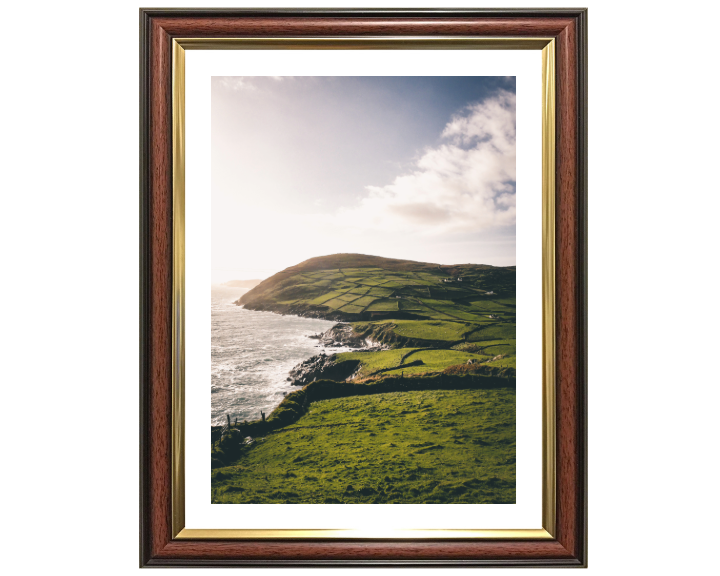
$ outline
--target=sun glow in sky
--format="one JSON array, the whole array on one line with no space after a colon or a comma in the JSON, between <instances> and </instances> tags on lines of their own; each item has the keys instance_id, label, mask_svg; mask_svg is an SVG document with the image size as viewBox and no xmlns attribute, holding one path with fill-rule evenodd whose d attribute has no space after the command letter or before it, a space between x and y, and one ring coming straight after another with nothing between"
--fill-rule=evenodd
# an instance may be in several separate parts
<instances>
[{"instance_id":1,"label":"sun glow in sky","mask_svg":"<svg viewBox=\"0 0 720 576\"><path fill-rule=\"evenodd\" d=\"M515 78L504 77L212 77L212 282L265 277L312 257L343 252L351 252L445 264L471 263L501 265L515 265Z\"/></svg>"}]
</instances>

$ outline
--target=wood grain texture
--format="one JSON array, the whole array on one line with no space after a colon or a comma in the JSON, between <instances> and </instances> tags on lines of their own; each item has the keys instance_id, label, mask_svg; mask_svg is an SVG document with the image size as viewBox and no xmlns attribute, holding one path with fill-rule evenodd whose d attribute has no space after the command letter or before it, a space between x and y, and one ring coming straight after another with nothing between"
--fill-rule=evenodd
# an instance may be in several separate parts
<instances>
[{"instance_id":1,"label":"wood grain texture","mask_svg":"<svg viewBox=\"0 0 720 576\"><path fill-rule=\"evenodd\" d=\"M430 541L424 542L411 541L397 542L368 541L284 542L247 541L243 542L176 542L169 543L156 559L160 561L166 558L182 557L200 563L218 558L247 562L259 562L270 558L275 561L296 562L313 562L321 560L345 563L371 561L403 562L442 561L447 563L458 562L469 563L475 561L493 562L525 559L528 555L537 560L572 561L572 557L559 542L527 542L523 543L511 542Z\"/></svg>"},{"instance_id":2,"label":"wood grain texture","mask_svg":"<svg viewBox=\"0 0 720 576\"><path fill-rule=\"evenodd\" d=\"M339 565L497 565L582 566L586 564L586 213L586 35L586 12L577 10L509 11L371 11L277 11L141 10L141 120L140 195L141 229L141 374L141 502L140 566ZM170 479L172 212L171 75L170 40L175 37L282 36L404 36L409 35L540 36L557 38L557 64L556 241L557 369L557 540L537 541L173 541L171 537Z\"/></svg>"},{"instance_id":3,"label":"wood grain texture","mask_svg":"<svg viewBox=\"0 0 720 576\"><path fill-rule=\"evenodd\" d=\"M577 439L574 430L577 421L576 390L577 381L576 346L574 325L577 315L577 300L575 296L575 278L577 274L576 249L577 238L575 224L577 218L576 207L573 201L576 189L575 158L571 151L577 148L577 139L575 119L576 101L575 39L574 26L568 26L558 37L558 83L556 201L556 287L557 375L556 390L558 423L557 470L558 481L557 508L557 537L571 553L575 552L577 541L575 517L577 513L576 490L577 462Z\"/></svg>"},{"instance_id":4,"label":"wood grain texture","mask_svg":"<svg viewBox=\"0 0 720 576\"><path fill-rule=\"evenodd\" d=\"M286 36L420 36L454 35L459 36L556 36L573 20L568 18L515 19L503 18L385 18L332 18L324 17L280 18L246 17L207 17L190 20L171 18L158 18L157 22L167 34L173 37Z\"/></svg>"},{"instance_id":5,"label":"wood grain texture","mask_svg":"<svg viewBox=\"0 0 720 576\"><path fill-rule=\"evenodd\" d=\"M159 553L171 538L170 525L166 520L170 513L170 454L171 330L172 258L172 163L170 90L169 81L170 55L168 51L169 39L159 26L154 25L150 33L148 79L149 110L147 162L149 174L146 197L148 238L144 247L147 252L149 264L145 294L147 301L147 315L144 322L146 365L145 398L147 402L146 417L141 435L146 445L147 461L146 501L149 521L144 524L149 531L148 552L152 557Z\"/></svg>"},{"instance_id":6,"label":"wood grain texture","mask_svg":"<svg viewBox=\"0 0 720 576\"><path fill-rule=\"evenodd\" d=\"M584 233L584 198L586 190L582 167L585 155L585 140L581 130L585 129L586 102L581 99L581 85L585 77L580 68L583 64L584 48L579 41L580 27L578 22L573 22L558 37L558 83L556 205L556 261L557 393L558 433L557 472L558 476L557 523L557 538L573 556L586 560L586 478L585 456L586 432L586 393L585 280L586 274L585 265L586 241Z\"/></svg>"}]
</instances>

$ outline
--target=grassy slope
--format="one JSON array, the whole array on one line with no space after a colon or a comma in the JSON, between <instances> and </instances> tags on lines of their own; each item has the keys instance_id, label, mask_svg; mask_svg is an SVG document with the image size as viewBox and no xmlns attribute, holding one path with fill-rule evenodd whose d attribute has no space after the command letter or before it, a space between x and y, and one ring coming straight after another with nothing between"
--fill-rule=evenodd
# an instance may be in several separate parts
<instances>
[{"instance_id":1,"label":"grassy slope","mask_svg":"<svg viewBox=\"0 0 720 576\"><path fill-rule=\"evenodd\" d=\"M308 413L295 423L258 441L237 464L213 470L212 503L515 503L515 392L511 389L489 390L440 390L390 393L325 400L313 403Z\"/></svg>"},{"instance_id":2,"label":"grassy slope","mask_svg":"<svg viewBox=\"0 0 720 576\"><path fill-rule=\"evenodd\" d=\"M338 354L338 361L359 360L362 364L358 377L363 378L371 376L379 370L388 375L413 374L419 374L441 372L450 365L465 364L470 360L474 360L479 363L485 362L492 359L486 355L475 353L469 353L452 349L426 350L419 348L402 348L391 350L371 353L363 352L351 352ZM423 365L404 366L419 360L423 361ZM387 370L394 367L394 370Z\"/></svg>"},{"instance_id":3,"label":"grassy slope","mask_svg":"<svg viewBox=\"0 0 720 576\"><path fill-rule=\"evenodd\" d=\"M406 391L319 401L310 405L310 411L292 425L269 435L249 449L235 464L213 471L213 502L405 502L514 502L515 391L499 390ZM243 296L240 302L248 308L350 321L356 333L391 346L391 350L337 354L337 361L361 361L356 378L372 380L380 376L417 376L470 368L466 363L515 368L515 269L478 265L444 266L358 255L342 255L314 258L271 277ZM442 282L447 278L460 278L462 282Z\"/></svg>"}]
</instances>

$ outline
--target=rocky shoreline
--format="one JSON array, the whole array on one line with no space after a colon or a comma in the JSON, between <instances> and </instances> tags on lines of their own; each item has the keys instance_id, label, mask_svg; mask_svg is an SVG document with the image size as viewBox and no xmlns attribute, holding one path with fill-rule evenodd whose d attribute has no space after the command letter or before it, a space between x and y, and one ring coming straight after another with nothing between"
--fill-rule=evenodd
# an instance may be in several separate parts
<instances>
[{"instance_id":1,"label":"rocky shoreline","mask_svg":"<svg viewBox=\"0 0 720 576\"><path fill-rule=\"evenodd\" d=\"M376 345L371 341L356 333L350 324L341 323L334 326L325 332L309 336L310 338L317 339L322 347L346 347L363 349L365 348L377 350L382 349L379 345Z\"/></svg>"},{"instance_id":2,"label":"rocky shoreline","mask_svg":"<svg viewBox=\"0 0 720 576\"><path fill-rule=\"evenodd\" d=\"M357 368L360 362L352 362L336 363L336 354L328 355L322 353L306 360L291 370L287 379L292 386L303 386L318 379L345 380L353 375Z\"/></svg>"},{"instance_id":3,"label":"rocky shoreline","mask_svg":"<svg viewBox=\"0 0 720 576\"><path fill-rule=\"evenodd\" d=\"M346 361L341 363L337 363L337 354L327 354L323 351L299 364L291 370L287 379L292 386L303 386L317 379L327 379L339 381L347 380L352 378L360 365L360 361ZM354 352L370 352L388 349L388 346L377 343L356 333L350 324L337 324L325 332L309 336L310 338L317 339L320 346L327 348L352 348Z\"/></svg>"}]
</instances>

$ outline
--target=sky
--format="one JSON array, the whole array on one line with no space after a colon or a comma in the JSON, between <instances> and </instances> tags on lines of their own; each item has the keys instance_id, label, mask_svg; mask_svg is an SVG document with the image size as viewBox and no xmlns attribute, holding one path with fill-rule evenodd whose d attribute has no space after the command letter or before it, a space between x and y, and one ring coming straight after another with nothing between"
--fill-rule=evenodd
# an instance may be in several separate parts
<instances>
[{"instance_id":1,"label":"sky","mask_svg":"<svg viewBox=\"0 0 720 576\"><path fill-rule=\"evenodd\" d=\"M444 264L515 265L515 77L212 77L212 224L212 282L265 277L312 257L343 252L366 254Z\"/></svg>"}]
</instances>

